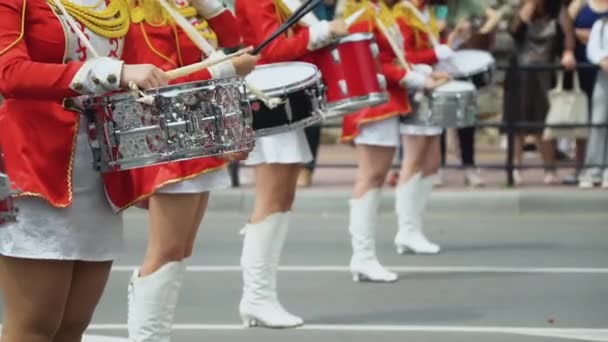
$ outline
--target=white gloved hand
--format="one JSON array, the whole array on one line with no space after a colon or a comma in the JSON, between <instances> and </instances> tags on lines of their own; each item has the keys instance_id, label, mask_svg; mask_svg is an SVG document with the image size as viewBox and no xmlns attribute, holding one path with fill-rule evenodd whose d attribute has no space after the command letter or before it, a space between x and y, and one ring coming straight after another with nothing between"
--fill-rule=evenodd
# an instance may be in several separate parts
<instances>
[{"instance_id":1,"label":"white gloved hand","mask_svg":"<svg viewBox=\"0 0 608 342\"><path fill-rule=\"evenodd\" d=\"M412 65L412 67L413 70L426 76L430 76L433 72L433 68L431 66L424 64L416 64Z\"/></svg>"},{"instance_id":2,"label":"white gloved hand","mask_svg":"<svg viewBox=\"0 0 608 342\"><path fill-rule=\"evenodd\" d=\"M329 22L324 20L318 22L314 24L309 27L309 37L308 50L313 51L318 49L327 45L331 42L332 37Z\"/></svg>"},{"instance_id":3,"label":"white gloved hand","mask_svg":"<svg viewBox=\"0 0 608 342\"><path fill-rule=\"evenodd\" d=\"M235 76L237 75L236 70L234 66L230 60L225 61L212 66L208 69L213 79L225 78ZM216 50L209 58L220 58L226 55L220 50Z\"/></svg>"},{"instance_id":4,"label":"white gloved hand","mask_svg":"<svg viewBox=\"0 0 608 342\"><path fill-rule=\"evenodd\" d=\"M428 77L421 73L414 70L410 70L406 75L400 82L401 86L410 90L416 90L423 89L426 83Z\"/></svg>"},{"instance_id":5,"label":"white gloved hand","mask_svg":"<svg viewBox=\"0 0 608 342\"><path fill-rule=\"evenodd\" d=\"M435 55L436 55L438 60L442 61L450 58L453 56L454 52L449 46L445 45L440 45L434 48Z\"/></svg>"},{"instance_id":6,"label":"white gloved hand","mask_svg":"<svg viewBox=\"0 0 608 342\"><path fill-rule=\"evenodd\" d=\"M199 15L206 19L212 18L222 12L225 8L224 4L218 0L191 0L191 5L196 8Z\"/></svg>"}]
</instances>

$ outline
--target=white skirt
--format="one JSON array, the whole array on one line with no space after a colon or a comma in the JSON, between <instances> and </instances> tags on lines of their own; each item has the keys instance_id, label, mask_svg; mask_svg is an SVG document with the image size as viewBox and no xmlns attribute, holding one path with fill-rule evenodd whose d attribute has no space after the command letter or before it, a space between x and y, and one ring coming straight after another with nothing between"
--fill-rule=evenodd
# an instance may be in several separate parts
<instances>
[{"instance_id":1,"label":"white skirt","mask_svg":"<svg viewBox=\"0 0 608 342\"><path fill-rule=\"evenodd\" d=\"M205 173L204 173L194 178L167 185L158 189L155 193L174 194L194 194L229 188L231 185L231 180L227 168L223 168Z\"/></svg>"},{"instance_id":2,"label":"white skirt","mask_svg":"<svg viewBox=\"0 0 608 342\"><path fill-rule=\"evenodd\" d=\"M365 124L360 127L359 135L353 141L358 145L367 145L389 147L398 147L400 143L399 125L400 125L399 117L392 117L390 118Z\"/></svg>"},{"instance_id":3,"label":"white skirt","mask_svg":"<svg viewBox=\"0 0 608 342\"><path fill-rule=\"evenodd\" d=\"M402 135L413 135L432 136L441 135L443 131L443 128L434 126L421 126L413 125L401 124L399 130Z\"/></svg>"},{"instance_id":4,"label":"white skirt","mask_svg":"<svg viewBox=\"0 0 608 342\"><path fill-rule=\"evenodd\" d=\"M122 216L114 214L106 199L100 173L93 170L93 160L87 135L83 130L87 125L81 124L81 130L78 135L73 166L73 204L66 208L54 208L41 198L33 197L18 198L15 202L19 209L18 222L0 226L0 254L6 256L33 259L94 261L107 261L116 260L123 250L123 227Z\"/></svg>"},{"instance_id":5,"label":"white skirt","mask_svg":"<svg viewBox=\"0 0 608 342\"><path fill-rule=\"evenodd\" d=\"M244 165L275 164L298 164L310 162L312 159L312 154L303 129L296 129L296 130L274 135L258 138L256 140L254 149L249 155L248 159L244 161Z\"/></svg>"}]
</instances>

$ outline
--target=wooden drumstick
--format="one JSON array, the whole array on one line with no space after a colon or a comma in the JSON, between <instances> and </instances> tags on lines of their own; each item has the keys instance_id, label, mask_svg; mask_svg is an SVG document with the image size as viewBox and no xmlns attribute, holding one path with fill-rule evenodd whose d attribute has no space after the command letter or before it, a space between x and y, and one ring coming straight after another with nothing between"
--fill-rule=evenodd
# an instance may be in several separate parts
<instances>
[{"instance_id":1,"label":"wooden drumstick","mask_svg":"<svg viewBox=\"0 0 608 342\"><path fill-rule=\"evenodd\" d=\"M273 109L283 103L283 101L279 98L275 97L271 97L266 94L260 89L255 86L251 83L246 81L246 85L250 92L253 94L266 105L269 109Z\"/></svg>"},{"instance_id":2,"label":"wooden drumstick","mask_svg":"<svg viewBox=\"0 0 608 342\"><path fill-rule=\"evenodd\" d=\"M408 72L412 70L411 66L406 60L403 52L391 36L388 30L378 17L376 17L375 20L378 27L383 35L384 35L400 63L403 68Z\"/></svg>"},{"instance_id":3,"label":"wooden drumstick","mask_svg":"<svg viewBox=\"0 0 608 342\"><path fill-rule=\"evenodd\" d=\"M186 76L191 74L197 72L239 56L244 54L248 51L244 49L231 54L223 56L215 57L211 57L204 60L204 61L182 67L178 68L165 72L165 74L169 80L174 80L180 77Z\"/></svg>"},{"instance_id":4,"label":"wooden drumstick","mask_svg":"<svg viewBox=\"0 0 608 342\"><path fill-rule=\"evenodd\" d=\"M347 28L350 28L359 18L365 11L367 9L363 8L362 8L345 19L345 21Z\"/></svg>"}]
</instances>

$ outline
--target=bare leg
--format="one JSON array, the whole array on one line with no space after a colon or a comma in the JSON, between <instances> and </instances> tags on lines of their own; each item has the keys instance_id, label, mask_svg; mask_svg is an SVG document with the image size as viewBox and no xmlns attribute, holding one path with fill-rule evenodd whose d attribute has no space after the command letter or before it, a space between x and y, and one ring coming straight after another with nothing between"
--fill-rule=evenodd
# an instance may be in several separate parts
<instances>
[{"instance_id":1,"label":"bare leg","mask_svg":"<svg viewBox=\"0 0 608 342\"><path fill-rule=\"evenodd\" d=\"M63 317L61 324L52 342L80 342L84 333L92 318L95 309L102 295L110 273L112 262L83 262L77 261L74 265L72 279Z\"/></svg>"},{"instance_id":2,"label":"bare leg","mask_svg":"<svg viewBox=\"0 0 608 342\"><path fill-rule=\"evenodd\" d=\"M391 166L396 149L395 147L388 147L365 145L357 145L356 149L358 165L358 169L353 194L353 198L359 198L365 195L371 189L376 189L381 188Z\"/></svg>"},{"instance_id":3,"label":"bare leg","mask_svg":"<svg viewBox=\"0 0 608 342\"><path fill-rule=\"evenodd\" d=\"M251 218L251 223L255 224L260 222L273 213L286 212L291 210L295 196L296 186L300 165L298 164L261 164L256 167L256 191L254 209Z\"/></svg>"},{"instance_id":4,"label":"bare leg","mask_svg":"<svg viewBox=\"0 0 608 342\"><path fill-rule=\"evenodd\" d=\"M150 198L150 207L149 211L150 219L150 233L148 245L146 253L139 275L143 277L153 273L166 264L170 262L180 261L184 258L189 247L189 241L192 236L192 227L196 225L195 221L200 216L198 212L203 195L199 194L156 194Z\"/></svg>"},{"instance_id":5,"label":"bare leg","mask_svg":"<svg viewBox=\"0 0 608 342\"><path fill-rule=\"evenodd\" d=\"M24 259L0 256L0 279L4 304L4 316L2 324L2 342L52 342L60 327L70 290L74 263L70 261L59 261Z\"/></svg>"},{"instance_id":6,"label":"bare leg","mask_svg":"<svg viewBox=\"0 0 608 342\"><path fill-rule=\"evenodd\" d=\"M210 196L209 192L206 192L201 195L199 206L197 210L195 219L192 226L192 229L186 242L186 249L184 254L184 258L188 258L192 256L194 248L195 240L206 211L208 204Z\"/></svg>"}]
</instances>

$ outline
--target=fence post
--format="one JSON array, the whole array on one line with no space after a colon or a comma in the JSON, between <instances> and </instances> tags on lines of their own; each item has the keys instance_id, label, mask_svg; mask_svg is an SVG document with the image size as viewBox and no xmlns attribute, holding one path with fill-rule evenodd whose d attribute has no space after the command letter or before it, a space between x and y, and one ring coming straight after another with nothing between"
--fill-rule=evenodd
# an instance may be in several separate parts
<instances>
[{"instance_id":1,"label":"fence post","mask_svg":"<svg viewBox=\"0 0 608 342\"><path fill-rule=\"evenodd\" d=\"M515 139L515 118L511 115L507 115L507 106L510 105L509 101L503 101L503 115L505 118L505 129L507 137L507 159L505 165L505 169L507 177L507 187L514 187L514 161ZM509 94L509 98L519 98L519 87L508 83L506 82L514 77L515 77L518 67L518 61L516 57L512 57L510 61L505 81L507 86L505 88L505 98L507 93L515 92L515 94Z\"/></svg>"}]
</instances>

